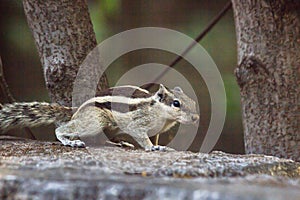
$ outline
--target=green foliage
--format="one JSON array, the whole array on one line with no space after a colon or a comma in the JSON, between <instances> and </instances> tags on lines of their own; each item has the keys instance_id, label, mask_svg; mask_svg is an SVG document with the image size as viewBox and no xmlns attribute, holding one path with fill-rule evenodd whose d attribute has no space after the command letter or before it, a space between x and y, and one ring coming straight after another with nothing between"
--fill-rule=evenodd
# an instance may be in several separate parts
<instances>
[{"instance_id":1,"label":"green foliage","mask_svg":"<svg viewBox=\"0 0 300 200\"><path fill-rule=\"evenodd\" d=\"M90 2L89 8L91 17L93 24L94 30L96 34L97 41L100 42L106 38L110 33L110 27L108 23L109 19L119 14L121 7L120 9L121 1L119 0L97 0L91 3Z\"/></svg>"},{"instance_id":2,"label":"green foliage","mask_svg":"<svg viewBox=\"0 0 300 200\"><path fill-rule=\"evenodd\" d=\"M8 22L5 31L10 34L5 34L5 39L13 46L24 52L29 51L33 51L35 50L35 46L31 44L33 44L33 39L26 22L22 20L11 18L13 19L8 19Z\"/></svg>"},{"instance_id":3,"label":"green foliage","mask_svg":"<svg viewBox=\"0 0 300 200\"><path fill-rule=\"evenodd\" d=\"M232 74L224 74L223 77L222 75L225 86L226 93L227 99L227 109L228 117L234 118L233 117L239 116L240 110L240 95L238 86L236 82L235 76Z\"/></svg>"},{"instance_id":4,"label":"green foliage","mask_svg":"<svg viewBox=\"0 0 300 200\"><path fill-rule=\"evenodd\" d=\"M121 1L119 0L99 0L97 1L102 3L102 8L104 12L108 15L114 15L120 12Z\"/></svg>"}]
</instances>

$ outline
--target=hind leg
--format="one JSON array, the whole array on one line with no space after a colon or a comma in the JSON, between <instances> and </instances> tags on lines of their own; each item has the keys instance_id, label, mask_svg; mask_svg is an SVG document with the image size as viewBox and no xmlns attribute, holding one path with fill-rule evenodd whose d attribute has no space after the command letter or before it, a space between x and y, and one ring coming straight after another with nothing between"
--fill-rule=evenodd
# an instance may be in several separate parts
<instances>
[{"instance_id":1,"label":"hind leg","mask_svg":"<svg viewBox=\"0 0 300 200\"><path fill-rule=\"evenodd\" d=\"M76 125L76 121L75 120L71 120L65 124L57 128L56 127L55 133L57 138L62 144L66 146L77 147L85 147L85 143L82 141L80 139L75 127Z\"/></svg>"},{"instance_id":2,"label":"hind leg","mask_svg":"<svg viewBox=\"0 0 300 200\"><path fill-rule=\"evenodd\" d=\"M107 139L103 132L103 127L108 127L106 125L109 121L108 117L104 111L95 107L91 106L80 110L75 116L73 116L72 120L61 126L56 129L56 135L59 141L60 141L65 145L75 147L85 147L86 145L93 146L97 146L102 144Z\"/></svg>"}]
</instances>

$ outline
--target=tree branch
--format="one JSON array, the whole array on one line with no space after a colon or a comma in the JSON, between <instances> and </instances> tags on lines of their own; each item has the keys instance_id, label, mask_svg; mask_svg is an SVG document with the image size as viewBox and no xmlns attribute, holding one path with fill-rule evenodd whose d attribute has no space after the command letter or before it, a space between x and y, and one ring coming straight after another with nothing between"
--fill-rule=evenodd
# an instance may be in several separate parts
<instances>
[{"instance_id":1,"label":"tree branch","mask_svg":"<svg viewBox=\"0 0 300 200\"><path fill-rule=\"evenodd\" d=\"M227 3L219 13L215 17L206 27L195 39L182 53L183 54L178 55L171 63L168 68L167 68L159 75L153 81L153 83L155 83L159 81L165 74L179 62L183 59L183 58L197 43L201 41L201 40L219 21L232 7L231 1L228 1ZM150 89L152 85L149 85L149 86L150 87L145 89Z\"/></svg>"},{"instance_id":2,"label":"tree branch","mask_svg":"<svg viewBox=\"0 0 300 200\"><path fill-rule=\"evenodd\" d=\"M2 60L0 55L0 84L1 92L2 92L4 97L6 98L9 103L11 103L15 102L15 100L10 91L7 83L4 76L3 69Z\"/></svg>"},{"instance_id":3,"label":"tree branch","mask_svg":"<svg viewBox=\"0 0 300 200\"><path fill-rule=\"evenodd\" d=\"M66 106L72 106L72 100L73 84L80 66L86 57L97 45L96 38L90 17L86 0L59 0L61 1L53 0L42 1L40 0L23 0L23 5L26 18L34 38L35 42L43 68L46 85L50 95L51 101ZM103 74L98 85L101 90L107 88L108 82L105 74ZM97 66L101 65L101 63L97 63Z\"/></svg>"},{"instance_id":4,"label":"tree branch","mask_svg":"<svg viewBox=\"0 0 300 200\"><path fill-rule=\"evenodd\" d=\"M2 92L4 97L7 99L8 103L11 103L16 102L15 98L14 98L9 89L8 85L4 76L3 69L2 60L0 55L0 84L1 92ZM36 139L36 138L32 132L28 127L25 127L24 129L30 139Z\"/></svg>"}]
</instances>

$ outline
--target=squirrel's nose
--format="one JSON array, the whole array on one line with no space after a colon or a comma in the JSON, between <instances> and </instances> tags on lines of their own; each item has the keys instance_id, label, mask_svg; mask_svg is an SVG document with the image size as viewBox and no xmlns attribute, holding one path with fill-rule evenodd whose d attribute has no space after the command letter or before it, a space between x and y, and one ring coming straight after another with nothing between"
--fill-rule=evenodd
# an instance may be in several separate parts
<instances>
[{"instance_id":1,"label":"squirrel's nose","mask_svg":"<svg viewBox=\"0 0 300 200\"><path fill-rule=\"evenodd\" d=\"M192 116L192 120L193 122L197 122L199 119L199 115L197 114L193 114Z\"/></svg>"}]
</instances>

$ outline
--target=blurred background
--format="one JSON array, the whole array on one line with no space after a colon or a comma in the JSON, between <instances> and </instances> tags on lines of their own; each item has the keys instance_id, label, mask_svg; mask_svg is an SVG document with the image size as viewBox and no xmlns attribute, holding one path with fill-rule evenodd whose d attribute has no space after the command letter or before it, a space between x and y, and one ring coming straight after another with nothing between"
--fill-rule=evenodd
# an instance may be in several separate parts
<instances>
[{"instance_id":1,"label":"blurred background","mask_svg":"<svg viewBox=\"0 0 300 200\"><path fill-rule=\"evenodd\" d=\"M98 43L113 35L125 30L134 28L151 26L169 28L183 33L194 38L205 28L211 20L224 6L227 0L166 0L162 1L132 0L88 0L91 17ZM0 36L0 54L2 58L4 73L10 89L17 101L50 101L44 82L42 69L32 36L27 24L23 9L21 0L0 0L0 12L1 18L0 25L1 29ZM224 81L227 98L227 115L223 132L214 149L232 153L244 153L239 90L233 72L236 66L236 43L234 23L232 10L231 9L205 37L200 43L208 52L218 67ZM115 61L106 72L111 87L127 71L132 67L143 64L153 62L169 65L177 55L159 50L140 50L126 54ZM210 98L206 86L201 77L193 76L193 69L186 61L182 61L174 67L189 80L194 88L200 101L201 119L198 134L190 148L193 151L198 151L207 130L210 118ZM37 138L43 140L55 140L53 127L43 128L33 130ZM1 96L1 104L5 101ZM14 130L11 134L17 134Z\"/></svg>"}]
</instances>

